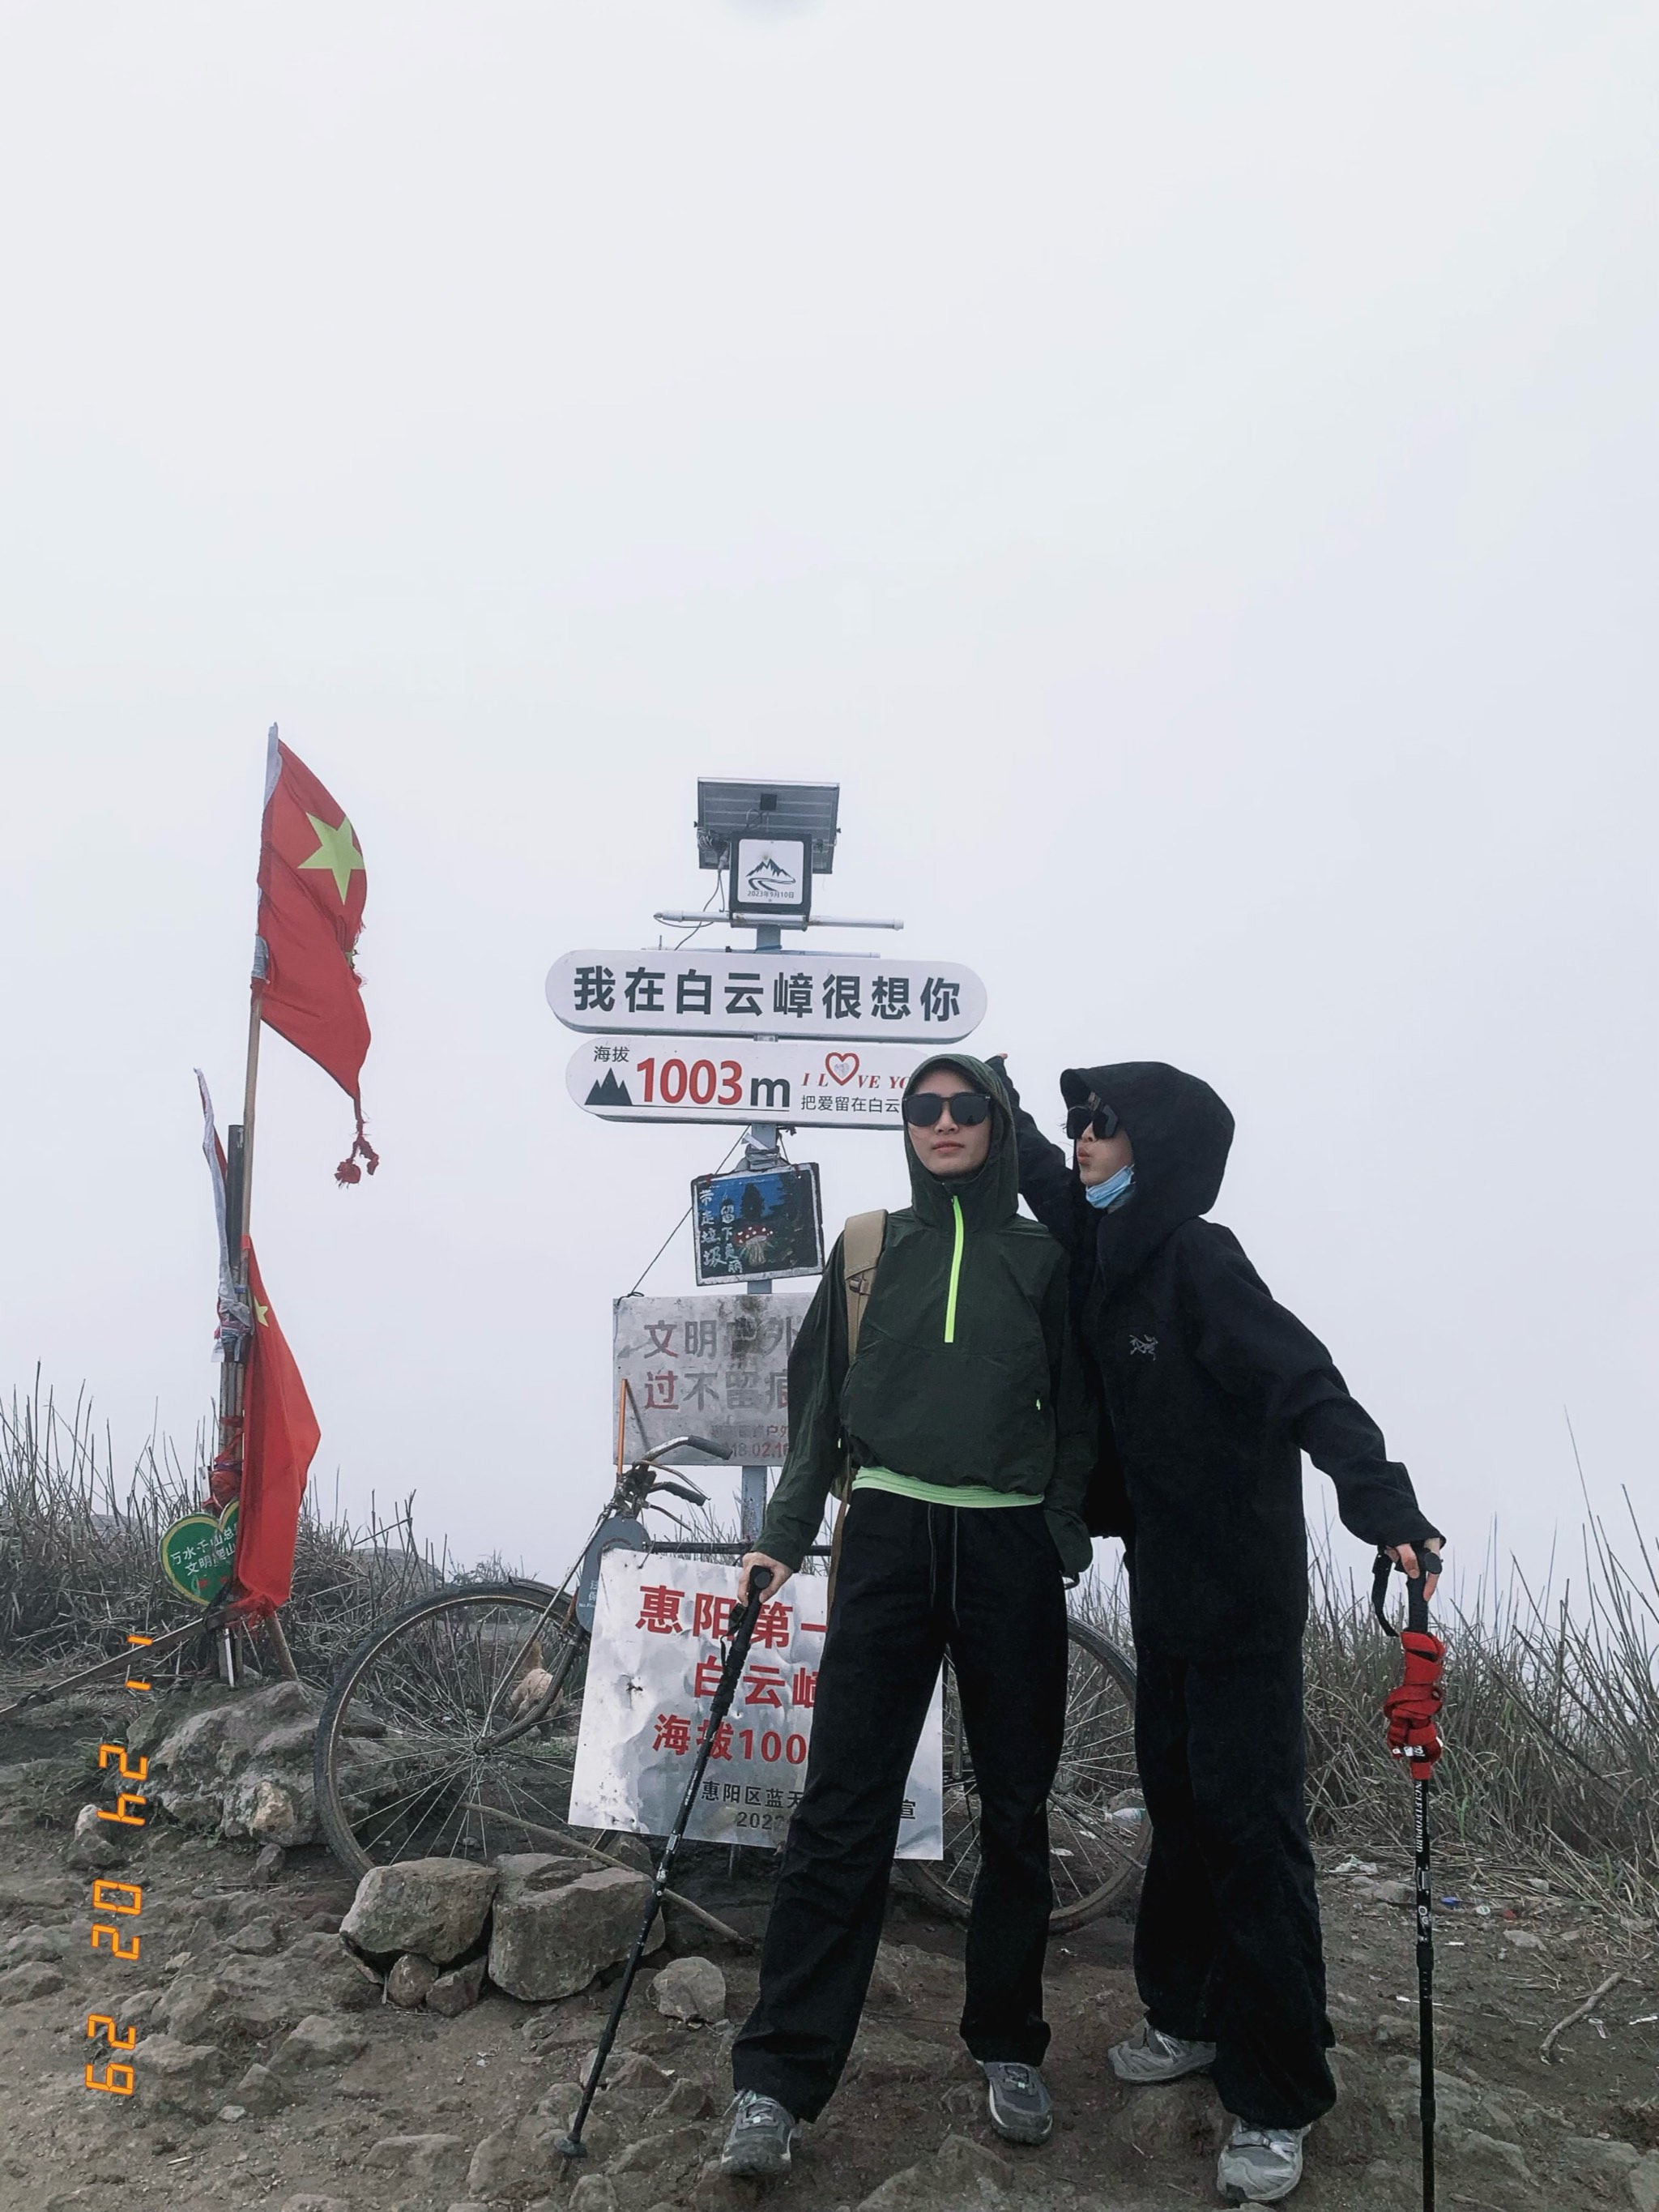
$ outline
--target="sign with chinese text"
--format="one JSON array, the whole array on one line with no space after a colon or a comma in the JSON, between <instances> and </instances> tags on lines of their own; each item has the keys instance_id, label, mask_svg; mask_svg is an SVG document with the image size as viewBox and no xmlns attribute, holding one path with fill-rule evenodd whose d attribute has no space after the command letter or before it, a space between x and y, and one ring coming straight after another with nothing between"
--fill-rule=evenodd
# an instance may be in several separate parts
<instances>
[{"instance_id":1,"label":"sign with chinese text","mask_svg":"<svg viewBox=\"0 0 1659 2212\"><path fill-rule=\"evenodd\" d=\"M805 921L810 912L811 885L811 842L809 838L747 834L733 840L729 854L729 915L735 922L753 912Z\"/></svg>"},{"instance_id":2,"label":"sign with chinese text","mask_svg":"<svg viewBox=\"0 0 1659 2212\"><path fill-rule=\"evenodd\" d=\"M889 961L835 953L714 951L685 949L653 951L576 951L565 954L550 970L545 990L551 1010L564 1024L580 1030L704 1036L799 1036L932 1042L959 1040L978 1027L987 1010L984 986L971 970L952 963Z\"/></svg>"},{"instance_id":3,"label":"sign with chinese text","mask_svg":"<svg viewBox=\"0 0 1659 2212\"><path fill-rule=\"evenodd\" d=\"M736 1563L685 1560L620 1549L605 1553L586 1669L569 1816L572 1826L665 1836L674 1822L718 1684L737 1595ZM763 1609L731 1711L717 1733L686 1834L696 1840L733 1844L778 1844L802 1794L827 1615L824 1577L802 1573ZM936 1860L942 1856L942 1698L937 1682L905 1790L896 1856Z\"/></svg>"},{"instance_id":4,"label":"sign with chinese text","mask_svg":"<svg viewBox=\"0 0 1659 2212\"><path fill-rule=\"evenodd\" d=\"M786 1164L775 1170L702 1176L692 1182L695 1270L698 1284L725 1283L743 1276L779 1278L822 1273L824 1256L818 1174L816 1164Z\"/></svg>"},{"instance_id":5,"label":"sign with chinese text","mask_svg":"<svg viewBox=\"0 0 1659 2212\"><path fill-rule=\"evenodd\" d=\"M619 1402L624 1382L631 1388L626 1449L654 1451L678 1436L697 1433L726 1447L734 1463L755 1466L781 1465L788 1447L787 1360L811 1300L807 1293L706 1296L619 1297L613 1303L613 1403ZM686 1447L672 1463L708 1469L708 1456Z\"/></svg>"},{"instance_id":6,"label":"sign with chinese text","mask_svg":"<svg viewBox=\"0 0 1659 2212\"><path fill-rule=\"evenodd\" d=\"M597 1116L619 1121L750 1123L761 1119L824 1127L900 1130L902 1092L912 1073L931 1054L921 1045L865 1044L839 1048L810 1041L751 1041L638 1036L585 1041L569 1063L566 1081L571 1098Z\"/></svg>"}]
</instances>

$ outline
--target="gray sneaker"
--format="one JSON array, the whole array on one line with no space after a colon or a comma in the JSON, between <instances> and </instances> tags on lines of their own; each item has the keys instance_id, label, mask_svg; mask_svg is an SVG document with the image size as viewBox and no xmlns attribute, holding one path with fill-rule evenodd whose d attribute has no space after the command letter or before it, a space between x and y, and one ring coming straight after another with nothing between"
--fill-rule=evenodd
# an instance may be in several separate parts
<instances>
[{"instance_id":1,"label":"gray sneaker","mask_svg":"<svg viewBox=\"0 0 1659 2212\"><path fill-rule=\"evenodd\" d=\"M794 2118L778 2100L755 2091L738 2092L731 2107L732 2117L719 2164L724 2174L763 2178L781 2176L789 2171L797 2126Z\"/></svg>"},{"instance_id":2,"label":"gray sneaker","mask_svg":"<svg viewBox=\"0 0 1659 2212\"><path fill-rule=\"evenodd\" d=\"M1037 2068L1010 2062L980 2062L988 2086L988 2114L994 2130L1007 2141L1027 2144L1039 2144L1049 2138L1054 2124L1050 2097Z\"/></svg>"},{"instance_id":3,"label":"gray sneaker","mask_svg":"<svg viewBox=\"0 0 1659 2212\"><path fill-rule=\"evenodd\" d=\"M1167 2033L1144 2020L1129 2038L1110 2048L1108 2058L1118 2078L1136 2084L1164 2083L1209 2069L1216 2057L1216 2045L1210 2042L1184 2039Z\"/></svg>"},{"instance_id":4,"label":"gray sneaker","mask_svg":"<svg viewBox=\"0 0 1659 2212\"><path fill-rule=\"evenodd\" d=\"M1232 2203L1276 2203L1290 2195L1303 2178L1303 2142L1307 2128L1274 2129L1254 2127L1241 2120L1235 2122L1231 2139L1219 2155L1217 2184L1222 2197Z\"/></svg>"}]
</instances>

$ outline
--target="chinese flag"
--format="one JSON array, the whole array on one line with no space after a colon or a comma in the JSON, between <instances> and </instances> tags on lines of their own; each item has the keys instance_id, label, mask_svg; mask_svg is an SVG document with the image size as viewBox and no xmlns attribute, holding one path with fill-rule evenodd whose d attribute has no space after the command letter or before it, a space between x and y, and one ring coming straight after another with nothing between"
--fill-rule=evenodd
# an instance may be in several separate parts
<instances>
[{"instance_id":1,"label":"chinese flag","mask_svg":"<svg viewBox=\"0 0 1659 2212\"><path fill-rule=\"evenodd\" d=\"M262 1019L329 1073L353 1100L356 1133L350 1153L336 1171L339 1182L360 1181L359 1155L372 1175L379 1159L365 1136L358 1079L371 1038L354 961L366 897L366 866L349 820L316 777L277 738L274 725L270 737L258 876L258 934L264 957L256 956L254 984Z\"/></svg>"},{"instance_id":2,"label":"chinese flag","mask_svg":"<svg viewBox=\"0 0 1659 2212\"><path fill-rule=\"evenodd\" d=\"M244 1405L243 1453L234 1571L246 1611L263 1615L283 1605L289 1598L300 1513L309 1467L319 1443L320 1432L299 1371L266 1297L252 1246L245 1240L254 1327L248 1349Z\"/></svg>"}]
</instances>

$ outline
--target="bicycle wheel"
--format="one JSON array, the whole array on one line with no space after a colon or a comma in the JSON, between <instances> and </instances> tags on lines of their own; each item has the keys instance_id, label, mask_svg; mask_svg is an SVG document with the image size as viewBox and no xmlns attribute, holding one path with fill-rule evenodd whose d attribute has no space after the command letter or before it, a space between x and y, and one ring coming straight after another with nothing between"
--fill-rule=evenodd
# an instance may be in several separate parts
<instances>
[{"instance_id":1,"label":"bicycle wheel","mask_svg":"<svg viewBox=\"0 0 1659 2212\"><path fill-rule=\"evenodd\" d=\"M1133 1729L1135 1672L1129 1659L1095 1627L1074 1619L1068 1620L1069 1656L1065 1731L1060 1762L1049 1798L1050 1867L1055 1899L1049 1925L1056 1931L1081 1927L1098 1917L1138 1881L1151 1841L1133 1759ZM940 1862L906 1861L909 1880L930 1901L957 1921L967 1921L980 1861L975 1778L952 1669L947 1658L945 1671L944 1853Z\"/></svg>"},{"instance_id":2,"label":"bicycle wheel","mask_svg":"<svg viewBox=\"0 0 1659 2212\"><path fill-rule=\"evenodd\" d=\"M371 1633L349 1657L335 1681L318 1725L314 1769L319 1823L337 1860L354 1875L399 1859L453 1856L483 1862L507 1851L544 1848L566 1832L588 1636L551 1589L528 1582L454 1586L416 1601Z\"/></svg>"}]
</instances>

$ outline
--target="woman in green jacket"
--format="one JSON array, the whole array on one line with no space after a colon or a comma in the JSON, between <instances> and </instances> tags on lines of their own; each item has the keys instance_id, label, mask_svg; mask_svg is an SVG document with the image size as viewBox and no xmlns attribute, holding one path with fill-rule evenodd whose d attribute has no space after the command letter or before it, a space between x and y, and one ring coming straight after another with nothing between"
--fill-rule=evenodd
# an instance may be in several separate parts
<instances>
[{"instance_id":1,"label":"woman in green jacket","mask_svg":"<svg viewBox=\"0 0 1659 2212\"><path fill-rule=\"evenodd\" d=\"M1019 1213L1013 1115L1000 1079L977 1060L955 1054L927 1062L908 1085L903 1110L913 1205L890 1216L856 1348L849 1362L842 1242L837 1243L789 1361L791 1446L760 1536L741 1571L767 1568L775 1597L817 1534L831 1488L853 1474L802 1802L791 1824L763 1955L759 1998L734 2047L735 2106L721 2164L727 2172L775 2176L787 2170L797 2122L816 2118L835 2088L852 2043L875 1960L907 1776L945 1653L954 1665L979 1799L981 1860L967 1943L963 2039L988 2076L992 2124L1013 2141L1045 2141L1053 2118L1039 2069L1048 2039L1041 1997L1051 1891L1045 1805L1061 1745L1067 1661L1064 1583L1087 1568L1092 1551L1079 1511L1092 1462L1092 1423L1069 1335L1065 1253L1043 1228Z\"/></svg>"}]
</instances>

